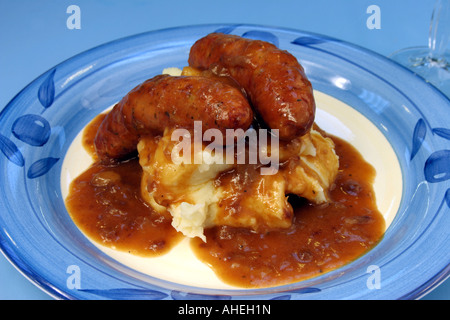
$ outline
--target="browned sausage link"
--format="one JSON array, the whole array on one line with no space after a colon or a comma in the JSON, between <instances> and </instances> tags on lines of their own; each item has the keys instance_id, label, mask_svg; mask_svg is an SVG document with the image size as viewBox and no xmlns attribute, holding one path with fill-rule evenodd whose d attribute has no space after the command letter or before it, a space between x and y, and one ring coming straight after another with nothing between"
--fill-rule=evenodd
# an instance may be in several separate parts
<instances>
[{"instance_id":1,"label":"browned sausage link","mask_svg":"<svg viewBox=\"0 0 450 320\"><path fill-rule=\"evenodd\" d=\"M217 33L212 33L199 40L192 46L189 57L189 65L201 69L211 69L217 72L227 72L246 90L255 109L270 128L279 130L281 139L288 140L306 133L313 124L315 115L315 104L312 87L305 74L304 70L295 57L286 51L281 50L269 43L258 40L252 40L233 35L228 35Z\"/></svg>"},{"instance_id":2,"label":"browned sausage link","mask_svg":"<svg viewBox=\"0 0 450 320\"><path fill-rule=\"evenodd\" d=\"M146 81L129 92L120 102L116 104L103 121L98 130L95 140L96 152L101 162L112 162L126 158L129 154L134 152L141 136L146 134L159 135L163 133L166 128L173 128L177 127L192 128L195 120L202 121L203 130L214 128L220 129L225 134L225 129L246 129L250 126L253 119L253 113L248 101L239 89L208 77L195 76L189 77L181 76L177 77L166 75L160 75Z\"/></svg>"}]
</instances>

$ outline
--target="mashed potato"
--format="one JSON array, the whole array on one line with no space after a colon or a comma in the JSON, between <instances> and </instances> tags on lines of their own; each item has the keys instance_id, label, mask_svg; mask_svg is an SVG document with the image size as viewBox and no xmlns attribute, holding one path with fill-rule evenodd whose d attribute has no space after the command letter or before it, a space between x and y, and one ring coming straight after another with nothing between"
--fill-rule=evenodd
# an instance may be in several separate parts
<instances>
[{"instance_id":1,"label":"mashed potato","mask_svg":"<svg viewBox=\"0 0 450 320\"><path fill-rule=\"evenodd\" d=\"M282 167L273 175L261 175L259 170L261 165L219 163L208 161L197 163L185 163L174 160L172 152L177 143L171 140L172 130L167 130L161 138L145 137L138 143L139 160L143 169L142 186L142 196L157 211L169 211L173 217L172 226L188 237L198 237L205 241L204 229L216 225L224 225L249 228L258 231L273 228L288 228L292 222L293 210L288 200L288 195L293 194L305 198L314 203L319 204L329 201L328 193L337 175L339 162L334 150L334 144L331 139L324 137L319 131L312 129L308 134L285 144L280 144L278 157ZM205 151L204 145L196 149L192 141L193 158L206 159L212 155ZM181 70L169 67L162 72L180 76Z\"/></svg>"}]
</instances>

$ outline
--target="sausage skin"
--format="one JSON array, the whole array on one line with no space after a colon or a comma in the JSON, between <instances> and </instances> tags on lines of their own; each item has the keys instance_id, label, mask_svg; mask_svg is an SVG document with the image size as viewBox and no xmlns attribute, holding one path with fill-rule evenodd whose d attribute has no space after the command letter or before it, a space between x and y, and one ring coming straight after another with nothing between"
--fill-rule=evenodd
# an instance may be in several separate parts
<instances>
[{"instance_id":1,"label":"sausage skin","mask_svg":"<svg viewBox=\"0 0 450 320\"><path fill-rule=\"evenodd\" d=\"M305 74L304 70L295 57L286 51L279 49L272 44L264 41L247 39L238 36L218 33L212 33L198 40L191 48L188 62L190 66L201 69L210 69L218 73L227 74L236 80L246 91L255 110L266 124L273 129L279 129L279 137L284 140L290 140L309 131L314 121L316 107L311 84Z\"/></svg>"},{"instance_id":2,"label":"sausage skin","mask_svg":"<svg viewBox=\"0 0 450 320\"><path fill-rule=\"evenodd\" d=\"M224 134L226 129L246 129L251 125L253 118L253 112L248 101L239 89L209 77L195 76L179 76L159 75L140 84L126 95L107 115L99 127L94 142L96 153L100 161L112 163L126 158L135 151L141 135L161 135L166 128L180 127L189 129L194 127L194 121L202 121L202 129L217 128Z\"/></svg>"}]
</instances>

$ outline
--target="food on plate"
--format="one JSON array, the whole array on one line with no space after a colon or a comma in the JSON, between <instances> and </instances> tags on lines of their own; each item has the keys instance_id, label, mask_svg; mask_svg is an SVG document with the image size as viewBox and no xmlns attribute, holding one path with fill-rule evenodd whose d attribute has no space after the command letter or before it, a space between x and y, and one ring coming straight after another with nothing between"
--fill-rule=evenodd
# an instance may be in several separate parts
<instances>
[{"instance_id":1,"label":"food on plate","mask_svg":"<svg viewBox=\"0 0 450 320\"><path fill-rule=\"evenodd\" d=\"M217 275L225 282L240 287L250 288L269 287L296 282L320 275L349 263L375 246L380 240L385 230L385 222L376 205L372 184L375 174L374 168L364 160L355 148L341 139L332 136L335 146L335 150L339 157L339 172L332 188L329 192L329 201L318 205L296 196L290 196L289 201L294 209L293 221L290 227L266 232L256 233L247 228L234 228L226 226L215 226L205 230L206 243L198 238L192 239L192 248L200 260L211 266Z\"/></svg>"},{"instance_id":2,"label":"food on plate","mask_svg":"<svg viewBox=\"0 0 450 320\"><path fill-rule=\"evenodd\" d=\"M177 142L171 141L171 131L167 131L160 139L146 138L141 139L138 145L139 159L143 172L142 189L144 199L156 210L163 212L168 211L172 214L174 227L188 237L199 237L205 241L204 229L217 225L223 225L248 228L259 232L276 228L287 228L291 226L293 217L293 209L288 200L287 194L300 196L316 204L323 204L329 201L328 191L332 186L337 175L339 163L332 140L321 135L318 131L311 129L309 133L294 140L279 146L279 161L284 164L276 173L268 175L260 175L260 164L214 163L203 162L187 164L177 164L172 161L171 153ZM210 155L201 148L193 157L206 159ZM193 141L191 150L195 149Z\"/></svg>"},{"instance_id":3,"label":"food on plate","mask_svg":"<svg viewBox=\"0 0 450 320\"><path fill-rule=\"evenodd\" d=\"M159 75L146 81L129 92L111 111L101 125L95 140L96 153L102 161L121 160L129 156L135 150L141 136L148 134L157 135L163 133L166 128L177 127L193 127L193 119L202 121L204 128L214 127L220 130L240 128L247 129L252 122L253 114L248 102L239 90L234 87L209 77L174 77L167 75Z\"/></svg>"},{"instance_id":4,"label":"food on plate","mask_svg":"<svg viewBox=\"0 0 450 320\"><path fill-rule=\"evenodd\" d=\"M375 245L384 232L384 222L376 207L372 186L374 171L349 144L324 132L314 123L316 107L312 87L302 67L295 57L267 42L214 33L198 40L191 48L187 66L182 69L169 68L133 89L107 113L99 115L84 131L84 144L95 160L89 169L73 181L66 204L76 224L95 240L118 249L146 256L156 256L167 252L184 237L192 238L192 247L198 258L211 266L219 277L234 285L246 287L262 287L294 282L328 271L350 261Z\"/></svg>"},{"instance_id":5,"label":"food on plate","mask_svg":"<svg viewBox=\"0 0 450 320\"><path fill-rule=\"evenodd\" d=\"M288 140L307 133L314 121L315 113L315 105L312 87L306 76L303 68L295 57L287 51L281 50L274 45L268 42L243 38L238 36L216 33L212 33L199 40L192 46L189 57L189 65L196 68L213 70L215 74L229 75L239 83L248 94L251 102L258 114L271 129L279 129L280 139Z\"/></svg>"}]
</instances>

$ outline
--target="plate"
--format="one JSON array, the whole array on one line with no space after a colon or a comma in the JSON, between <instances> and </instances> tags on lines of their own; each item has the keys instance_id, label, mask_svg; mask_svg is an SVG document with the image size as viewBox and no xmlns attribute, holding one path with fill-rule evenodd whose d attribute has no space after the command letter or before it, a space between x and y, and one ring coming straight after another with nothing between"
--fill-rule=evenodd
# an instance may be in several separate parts
<instances>
[{"instance_id":1,"label":"plate","mask_svg":"<svg viewBox=\"0 0 450 320\"><path fill-rule=\"evenodd\" d=\"M326 36L293 30L262 26L241 25L201 25L160 30L122 39L100 46L76 56L56 66L35 80L14 97L0 114L0 174L4 191L0 197L0 204L3 210L0 220L1 249L11 262L30 280L54 297L64 299L408 299L419 298L448 277L450 269L449 233L450 185L450 155L449 100L436 89L394 62L367 50ZM215 31L268 41L294 54L304 67L318 98L318 118L328 131L335 129L337 134L346 135L348 140L363 148L362 153L377 169L377 175L382 181L376 192L387 216L388 228L381 242L372 250L350 264L316 278L288 285L265 289L248 290L195 284L148 274L117 259L88 240L73 223L64 205L64 181L75 178L67 168L66 154L73 151L74 142L84 126L98 114L112 105L139 83L161 72L164 67L185 67L191 45L198 39Z\"/></svg>"}]
</instances>

